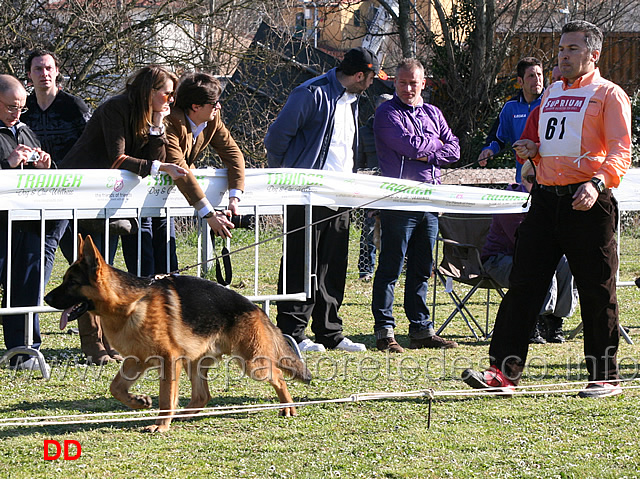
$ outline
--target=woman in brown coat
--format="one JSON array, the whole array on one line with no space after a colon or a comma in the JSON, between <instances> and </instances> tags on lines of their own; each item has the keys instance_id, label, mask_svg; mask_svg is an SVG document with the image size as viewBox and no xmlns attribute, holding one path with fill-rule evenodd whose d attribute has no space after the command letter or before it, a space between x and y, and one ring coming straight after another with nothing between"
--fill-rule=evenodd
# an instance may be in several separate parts
<instances>
[{"instance_id":1,"label":"woman in brown coat","mask_svg":"<svg viewBox=\"0 0 640 479\"><path fill-rule=\"evenodd\" d=\"M162 171L170 175L174 180L186 175L188 171L178 165L165 162L165 146L164 119L169 113L178 78L163 67L151 65L140 69L127 80L124 92L108 99L95 110L83 133L71 150L66 154L59 167L64 168L116 168L131 171L142 177ZM82 350L89 362L102 363L120 358L117 352L111 349L101 332L99 318L86 313L78 320ZM153 249L151 239L151 218L142 218L142 275L153 274ZM123 252L128 269L132 272L137 271L137 235L122 236ZM112 260L117 242L117 236L111 243L110 259ZM103 250L104 238L95 238L99 247Z\"/></svg>"}]
</instances>

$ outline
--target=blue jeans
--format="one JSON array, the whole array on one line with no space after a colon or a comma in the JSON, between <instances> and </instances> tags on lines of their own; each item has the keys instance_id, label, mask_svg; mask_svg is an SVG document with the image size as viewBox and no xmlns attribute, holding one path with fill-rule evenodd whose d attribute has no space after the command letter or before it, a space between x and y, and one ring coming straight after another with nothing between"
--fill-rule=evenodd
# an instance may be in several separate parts
<instances>
[{"instance_id":1,"label":"blue jeans","mask_svg":"<svg viewBox=\"0 0 640 479\"><path fill-rule=\"evenodd\" d=\"M46 221L45 230L45 261L44 266L45 270L44 277L45 285L48 284L52 271L54 263L56 251L62 238L66 234L69 223L69 220L52 220ZM72 258L67 258L69 263L72 263Z\"/></svg>"},{"instance_id":2,"label":"blue jeans","mask_svg":"<svg viewBox=\"0 0 640 479\"><path fill-rule=\"evenodd\" d=\"M39 223L22 221L13 223L11 232L12 252L8 252L8 239L6 213L0 215L0 284L5 292L2 296L2 307L7 306L7 297L6 293L8 280L7 264L9 253L12 258L11 285L11 298L10 305L16 307L37 305L39 301L40 271L40 236L38 232ZM1 316L5 347L9 349L25 345L25 315L21 314ZM32 346L35 350L40 348L41 342L38 313L33 315L33 341ZM11 357L10 364L15 365L19 358L23 360L28 359L28 355L19 355Z\"/></svg>"},{"instance_id":3,"label":"blue jeans","mask_svg":"<svg viewBox=\"0 0 640 479\"><path fill-rule=\"evenodd\" d=\"M378 259L378 265L373 284L372 312L375 320L374 329L378 338L385 337L385 330L395 328L395 321L392 310L393 306L395 285L402 271L406 256L406 275L404 301L404 309L409 322L409 336L416 339L421 339L435 335L426 302L427 289L433 266L433 250L438 232L438 213L383 210L380 213L381 227L381 246Z\"/></svg>"}]
</instances>

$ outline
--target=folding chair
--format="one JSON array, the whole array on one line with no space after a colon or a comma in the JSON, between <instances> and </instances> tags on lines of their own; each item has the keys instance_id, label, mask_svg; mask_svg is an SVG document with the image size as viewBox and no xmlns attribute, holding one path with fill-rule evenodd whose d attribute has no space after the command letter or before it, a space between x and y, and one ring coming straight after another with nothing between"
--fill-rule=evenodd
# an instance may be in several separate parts
<instances>
[{"instance_id":1,"label":"folding chair","mask_svg":"<svg viewBox=\"0 0 640 479\"><path fill-rule=\"evenodd\" d=\"M435 272L432 316L435 323L436 313L436 291L438 281L442 284L454 304L455 308L437 331L438 336L459 313L462 317L475 338L480 339L471 323L478 329L481 335L486 339L490 337L489 326L489 321L491 298L491 290L496 290L502 299L505 293L499 284L494 281L484 269L480 256L492 219L492 215L484 214L446 213L439 216L439 225L440 233L436 246L435 259L437 263L440 246L442 251L442 259ZM479 289L486 289L486 312L485 329L481 326L467 306L474 295ZM463 283L471 286L471 290L462 297L453 287L454 283Z\"/></svg>"}]
</instances>

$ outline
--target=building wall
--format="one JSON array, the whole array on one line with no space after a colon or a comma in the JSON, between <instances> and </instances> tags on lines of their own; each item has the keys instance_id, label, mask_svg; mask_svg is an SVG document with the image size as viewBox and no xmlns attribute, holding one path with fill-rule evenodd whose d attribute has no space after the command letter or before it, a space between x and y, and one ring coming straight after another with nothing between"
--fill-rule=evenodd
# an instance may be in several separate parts
<instances>
[{"instance_id":1,"label":"building wall","mask_svg":"<svg viewBox=\"0 0 640 479\"><path fill-rule=\"evenodd\" d=\"M640 88L640 64L638 60L640 56L640 32L612 32L606 34L599 63L602 76L614 82L624 88L630 95ZM512 41L512 52L501 73L505 76L514 75L516 65L520 58L531 55L541 59L549 79L552 67L557 64L557 48L560 37L560 32L544 32L527 35L523 34L515 36Z\"/></svg>"},{"instance_id":2,"label":"building wall","mask_svg":"<svg viewBox=\"0 0 640 479\"><path fill-rule=\"evenodd\" d=\"M376 9L381 5L375 0L341 0L339 1L317 1L313 7L311 3L307 3L308 16L312 17L315 8L318 18L317 42L319 46L328 50L344 51L362 44L362 39L368 32L367 28L373 17ZM416 22L422 31L423 24L436 35L441 34L440 22L436 11L433 7L431 0L415 0L416 8L420 15L413 15L412 20ZM453 0L440 0L447 12L451 9ZM305 24L307 31L312 28L313 19L308 17ZM301 4L298 11L303 12L305 7Z\"/></svg>"}]
</instances>

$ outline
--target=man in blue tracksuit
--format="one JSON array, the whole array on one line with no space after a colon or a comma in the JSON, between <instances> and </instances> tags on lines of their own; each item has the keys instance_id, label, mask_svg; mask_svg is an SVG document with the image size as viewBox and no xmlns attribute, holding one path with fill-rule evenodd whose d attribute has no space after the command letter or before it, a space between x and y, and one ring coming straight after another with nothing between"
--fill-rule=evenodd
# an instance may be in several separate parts
<instances>
[{"instance_id":1,"label":"man in blue tracksuit","mask_svg":"<svg viewBox=\"0 0 640 479\"><path fill-rule=\"evenodd\" d=\"M325 74L307 81L292 91L285 105L268 131L265 140L269 167L313 169L346 172L352 172L357 161L358 129L358 98L371 84L379 69L378 61L372 52L363 48L354 48L346 53L340 65ZM354 343L342 334L342 321L338 313L344 294L348 256L349 212L344 208L313 207L312 248L312 272L315 276L315 289L308 301L278 301L276 323L283 333L292 336L298 343L301 351L323 351L327 348L354 352L366 350L364 344ZM293 205L287 207L287 231L299 230L288 236L286 246L286 263L281 263L278 292L295 293L304 291L305 206ZM311 318L315 342L305 336L305 329ZM282 282L286 270L286 285Z\"/></svg>"},{"instance_id":2,"label":"man in blue tracksuit","mask_svg":"<svg viewBox=\"0 0 640 479\"><path fill-rule=\"evenodd\" d=\"M533 109L539 106L544 86L544 79L541 61L533 57L525 57L517 63L517 82L521 88L520 93L506 102L500 113L498 121L498 127L494 137L488 136L485 145L478 158L479 165L485 166L488 158L498 154L507 146L519 140L529 115ZM516 161L516 182L521 183L521 171L522 165Z\"/></svg>"}]
</instances>

